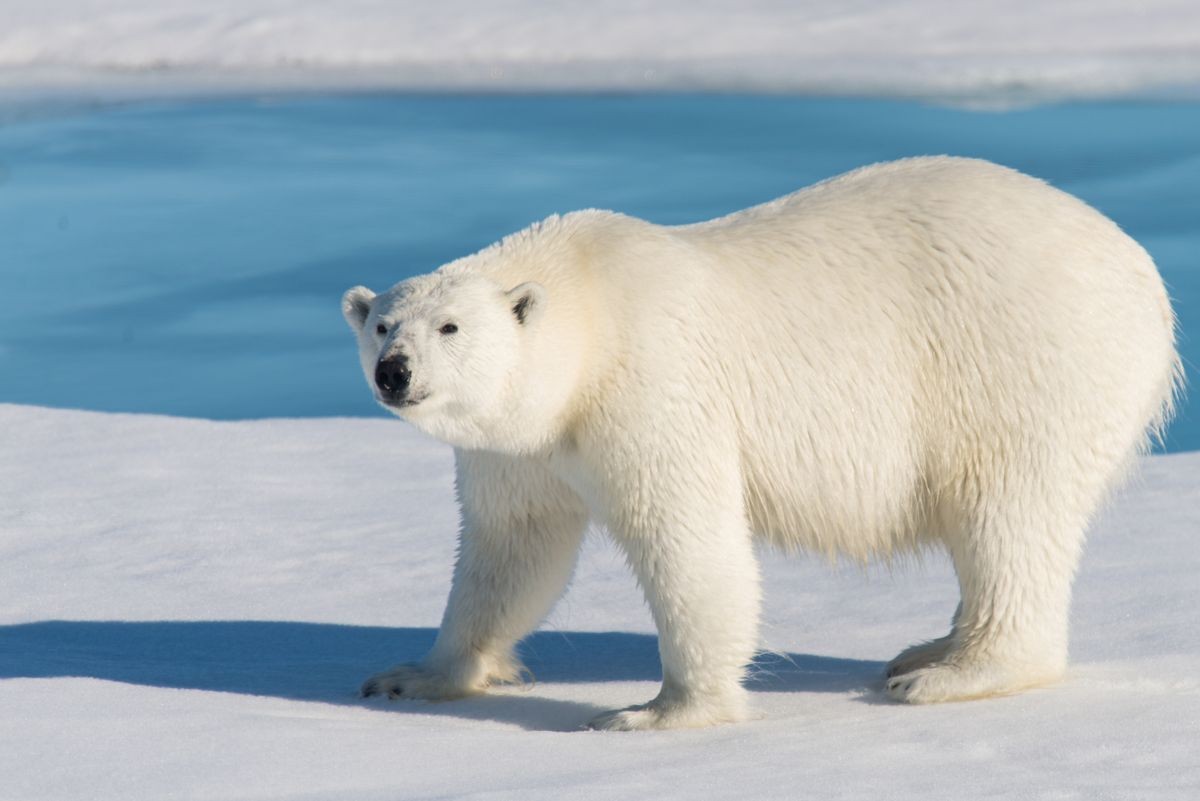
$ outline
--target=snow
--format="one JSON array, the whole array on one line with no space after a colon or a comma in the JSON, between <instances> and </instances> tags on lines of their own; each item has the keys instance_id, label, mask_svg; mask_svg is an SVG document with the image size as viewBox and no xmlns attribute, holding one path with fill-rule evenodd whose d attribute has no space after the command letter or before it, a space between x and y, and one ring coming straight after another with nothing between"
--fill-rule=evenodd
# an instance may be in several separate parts
<instances>
[{"instance_id":1,"label":"snow","mask_svg":"<svg viewBox=\"0 0 1200 801\"><path fill-rule=\"evenodd\" d=\"M954 98L1107 95L1196 82L1200 75L1200 6L1192 0L1056 0L984 0L968 3L951 0L820 2L813 0L691 0L539 3L533 0L412 2L380 0L221 0L200 4L187 0L6 0L0 32L0 84L10 93L76 90L81 86L135 94L239 88L363 88L488 90L632 90L701 89L917 95Z\"/></svg>"},{"instance_id":2,"label":"snow","mask_svg":"<svg viewBox=\"0 0 1200 801\"><path fill-rule=\"evenodd\" d=\"M537 683L446 705L357 699L358 682L391 662L418 658L434 637L449 580L456 527L450 450L389 419L333 419L224 422L0 405L0 565L0 799L95 799L699 798L866 798L1191 799L1200 794L1200 676L1200 582L1200 453L1153 456L1094 526L1076 587L1072 670L1064 684L1008 698L928 707L889 704L878 689L881 664L909 642L942 634L957 599L952 574L943 559L869 569L763 554L766 594L763 656L751 680L758 720L702 731L607 735L578 729L597 710L647 700L655 691L658 668L651 620L620 556L599 532L590 537L570 591L524 650Z\"/></svg>"}]
</instances>

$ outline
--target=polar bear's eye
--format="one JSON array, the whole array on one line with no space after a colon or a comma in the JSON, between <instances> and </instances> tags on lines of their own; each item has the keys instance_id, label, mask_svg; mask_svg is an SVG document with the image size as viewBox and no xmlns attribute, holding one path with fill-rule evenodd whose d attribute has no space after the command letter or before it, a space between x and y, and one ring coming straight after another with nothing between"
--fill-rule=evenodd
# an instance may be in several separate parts
<instances>
[{"instance_id":1,"label":"polar bear's eye","mask_svg":"<svg viewBox=\"0 0 1200 801\"><path fill-rule=\"evenodd\" d=\"M456 333L458 329L457 325L453 323L447 323L439 328L439 332L443 335L448 335Z\"/></svg>"},{"instance_id":2,"label":"polar bear's eye","mask_svg":"<svg viewBox=\"0 0 1200 801\"><path fill-rule=\"evenodd\" d=\"M385 335L387 332L387 327L381 323L376 326L376 332L381 335Z\"/></svg>"}]
</instances>

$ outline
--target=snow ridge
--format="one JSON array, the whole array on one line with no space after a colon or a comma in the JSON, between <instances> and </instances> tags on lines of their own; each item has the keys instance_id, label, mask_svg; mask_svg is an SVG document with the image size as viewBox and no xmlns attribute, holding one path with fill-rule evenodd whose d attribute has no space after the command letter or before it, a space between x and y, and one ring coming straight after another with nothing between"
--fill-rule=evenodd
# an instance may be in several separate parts
<instances>
[{"instance_id":1,"label":"snow ridge","mask_svg":"<svg viewBox=\"0 0 1200 801\"><path fill-rule=\"evenodd\" d=\"M1076 2L918 0L901 4L878 0L843 3L779 0L640 1L539 3L532 0L446 0L437 4L364 0L330 3L313 0L222 0L201 4L183 0L9 0L0 27L0 86L11 92L89 87L128 92L281 88L365 88L509 91L546 90L711 90L893 95L969 99L1114 95L1200 82L1200 4L1184 0Z\"/></svg>"}]
</instances>

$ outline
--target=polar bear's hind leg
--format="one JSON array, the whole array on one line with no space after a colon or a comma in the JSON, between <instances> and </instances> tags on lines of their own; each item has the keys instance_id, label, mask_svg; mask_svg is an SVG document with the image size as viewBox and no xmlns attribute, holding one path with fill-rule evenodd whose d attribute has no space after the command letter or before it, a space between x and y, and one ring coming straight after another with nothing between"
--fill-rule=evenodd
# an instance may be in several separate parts
<instances>
[{"instance_id":1,"label":"polar bear's hind leg","mask_svg":"<svg viewBox=\"0 0 1200 801\"><path fill-rule=\"evenodd\" d=\"M1070 588L1082 546L1086 517L1050 512L1047 504L1015 503L980 514L961 536L948 542L963 596L951 635L934 643L946 645L939 656L930 644L925 651L910 649L892 662L885 690L892 698L914 704L961 700L1004 694L1057 681L1066 669Z\"/></svg>"}]
</instances>

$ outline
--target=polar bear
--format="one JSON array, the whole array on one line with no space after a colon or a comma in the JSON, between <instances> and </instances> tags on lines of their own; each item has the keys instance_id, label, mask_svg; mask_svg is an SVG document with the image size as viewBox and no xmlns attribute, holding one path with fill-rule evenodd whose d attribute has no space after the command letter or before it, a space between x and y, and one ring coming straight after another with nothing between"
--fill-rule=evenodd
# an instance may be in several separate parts
<instances>
[{"instance_id":1,"label":"polar bear","mask_svg":"<svg viewBox=\"0 0 1200 801\"><path fill-rule=\"evenodd\" d=\"M710 222L671 227L594 209L547 219L480 252L377 294L361 286L346 291L342 309L358 340L363 371L379 402L417 428L455 447L462 526L452 585L439 636L426 659L369 678L362 693L435 699L459 698L520 677L513 646L537 625L566 587L588 521L603 525L626 554L658 628L664 682L651 702L600 715L591 727L621 730L706 726L747 716L743 674L756 649L760 591L753 541L863 560L938 545L950 551L962 598L946 637L906 649L887 666L886 693L912 704L971 699L1053 682L1066 668L1070 588L1089 516L1166 420L1182 376L1170 303L1150 256L1114 224L1078 199L1018 172L979 160L930 156L870 166Z\"/></svg>"}]
</instances>

